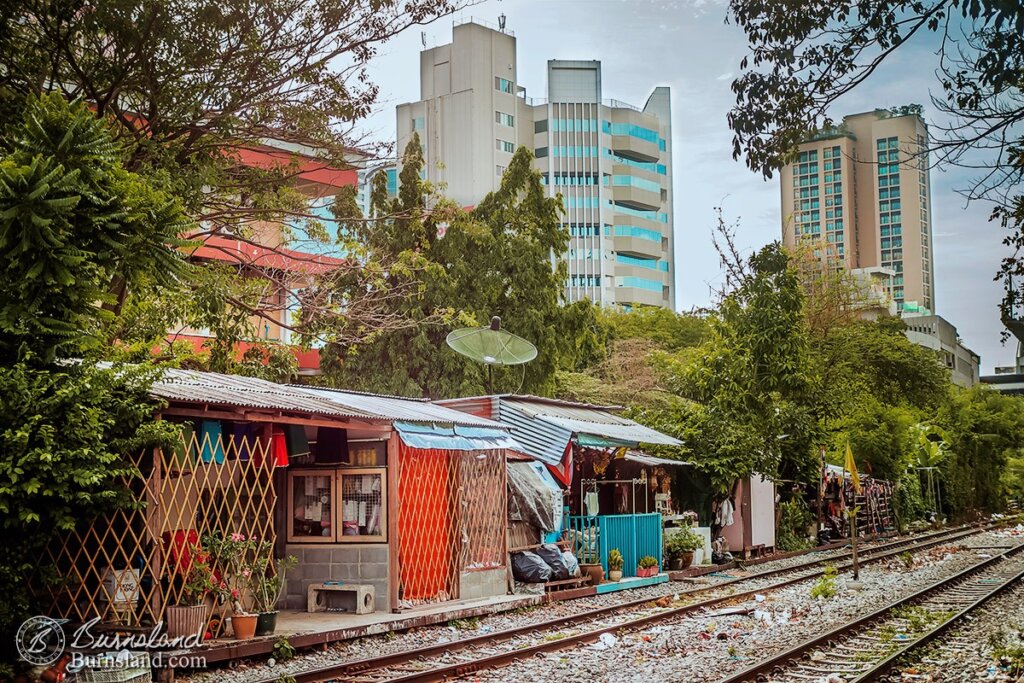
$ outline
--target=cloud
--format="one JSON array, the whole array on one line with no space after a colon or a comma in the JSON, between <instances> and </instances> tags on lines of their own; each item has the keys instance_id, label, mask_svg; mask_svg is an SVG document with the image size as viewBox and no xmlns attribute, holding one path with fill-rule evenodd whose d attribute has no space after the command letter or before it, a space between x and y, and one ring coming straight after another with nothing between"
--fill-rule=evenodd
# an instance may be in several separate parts
<instances>
[{"instance_id":1,"label":"cloud","mask_svg":"<svg viewBox=\"0 0 1024 683\"><path fill-rule=\"evenodd\" d=\"M730 80L734 77L732 72L726 72L716 77L716 81L725 81Z\"/></svg>"}]
</instances>

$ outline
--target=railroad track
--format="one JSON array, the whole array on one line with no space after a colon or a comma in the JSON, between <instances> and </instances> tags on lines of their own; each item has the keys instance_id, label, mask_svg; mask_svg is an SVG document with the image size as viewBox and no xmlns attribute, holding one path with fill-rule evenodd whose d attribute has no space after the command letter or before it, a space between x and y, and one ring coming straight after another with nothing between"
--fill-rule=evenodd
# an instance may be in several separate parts
<instances>
[{"instance_id":1,"label":"railroad track","mask_svg":"<svg viewBox=\"0 0 1024 683\"><path fill-rule=\"evenodd\" d=\"M914 594L898 600L872 613L761 661L719 682L724 683L786 682L801 683L824 680L833 674L846 683L865 683L888 679L901 664L986 602L1024 579L1024 544L1019 544Z\"/></svg>"},{"instance_id":2,"label":"railroad track","mask_svg":"<svg viewBox=\"0 0 1024 683\"><path fill-rule=\"evenodd\" d=\"M404 683L452 680L480 670L500 667L521 659L597 641L602 634L622 630L633 630L710 608L723 606L739 600L821 576L821 565L832 564L841 572L851 568L852 562L836 562L850 557L850 551L813 560L795 565L756 573L686 592L682 599L691 600L698 595L704 599L667 608L654 608L655 598L646 598L607 606L568 616L459 640L371 658L345 662L291 674L296 683L344 682L349 683ZM859 553L861 565L892 558L904 552L916 552L955 541L990 529L993 525L982 527L962 527L895 541L864 549ZM455 663L426 662L459 651L465 651L469 658ZM494 645L529 638L529 643L509 643L516 647L495 653ZM779 581L763 583L765 578L793 574ZM622 613L642 610L639 616L622 618ZM565 634L565 628L586 627L586 630ZM758 585L737 591L738 583ZM259 683L273 683L277 678L269 678Z\"/></svg>"}]
</instances>

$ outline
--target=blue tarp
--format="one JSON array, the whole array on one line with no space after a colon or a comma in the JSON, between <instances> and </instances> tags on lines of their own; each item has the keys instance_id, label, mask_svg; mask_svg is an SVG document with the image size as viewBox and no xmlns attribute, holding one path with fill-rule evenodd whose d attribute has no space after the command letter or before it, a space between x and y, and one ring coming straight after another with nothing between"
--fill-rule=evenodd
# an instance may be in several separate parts
<instances>
[{"instance_id":1,"label":"blue tarp","mask_svg":"<svg viewBox=\"0 0 1024 683\"><path fill-rule=\"evenodd\" d=\"M436 449L470 451L502 449L512 449L521 450L521 446L504 430L479 427L442 426L395 421L393 424L403 442L410 447L425 449Z\"/></svg>"}]
</instances>

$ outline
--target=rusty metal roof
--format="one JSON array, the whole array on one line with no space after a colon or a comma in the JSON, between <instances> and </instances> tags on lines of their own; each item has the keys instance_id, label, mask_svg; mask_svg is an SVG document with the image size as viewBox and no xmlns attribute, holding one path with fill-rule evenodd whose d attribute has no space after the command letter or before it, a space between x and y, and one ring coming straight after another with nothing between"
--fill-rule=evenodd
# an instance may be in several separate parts
<instances>
[{"instance_id":1,"label":"rusty metal roof","mask_svg":"<svg viewBox=\"0 0 1024 683\"><path fill-rule=\"evenodd\" d=\"M393 421L484 427L507 430L507 425L439 405L424 399L412 399L317 387L297 386L295 388L308 394L331 402L344 408L372 414L381 418Z\"/></svg>"},{"instance_id":2,"label":"rusty metal roof","mask_svg":"<svg viewBox=\"0 0 1024 683\"><path fill-rule=\"evenodd\" d=\"M298 390L292 387L250 377L177 369L163 370L163 376L153 384L150 391L153 395L172 401L275 410L376 421L380 421L381 417L372 413L348 407Z\"/></svg>"},{"instance_id":3,"label":"rusty metal roof","mask_svg":"<svg viewBox=\"0 0 1024 683\"><path fill-rule=\"evenodd\" d=\"M283 385L253 377L168 368L149 390L153 395L170 401L282 411L375 422L403 422L474 427L487 427L507 431L508 427L497 422L458 411L420 399L393 397L298 385Z\"/></svg>"}]
</instances>

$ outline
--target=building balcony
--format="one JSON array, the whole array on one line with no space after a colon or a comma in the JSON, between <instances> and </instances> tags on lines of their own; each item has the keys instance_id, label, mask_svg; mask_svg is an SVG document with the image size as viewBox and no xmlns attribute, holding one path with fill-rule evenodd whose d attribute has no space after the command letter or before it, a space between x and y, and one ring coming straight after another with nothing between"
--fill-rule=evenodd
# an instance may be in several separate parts
<instances>
[{"instance_id":1,"label":"building balcony","mask_svg":"<svg viewBox=\"0 0 1024 683\"><path fill-rule=\"evenodd\" d=\"M644 210L656 211L661 208L661 196L660 191L656 192L639 187L627 185L612 185L610 189L613 201L625 204L637 209Z\"/></svg>"},{"instance_id":2,"label":"building balcony","mask_svg":"<svg viewBox=\"0 0 1024 683\"><path fill-rule=\"evenodd\" d=\"M612 218L613 226L620 227L633 226L661 233L666 228L666 224L661 222L640 216L614 212Z\"/></svg>"},{"instance_id":3,"label":"building balcony","mask_svg":"<svg viewBox=\"0 0 1024 683\"><path fill-rule=\"evenodd\" d=\"M655 292L643 288L623 286L615 288L615 303L620 305L631 306L645 305L665 307L669 305L667 297L664 297L661 292Z\"/></svg>"},{"instance_id":4,"label":"building balcony","mask_svg":"<svg viewBox=\"0 0 1024 683\"><path fill-rule=\"evenodd\" d=\"M656 241L640 237L619 234L615 234L613 242L615 251L621 254L626 254L649 258L662 258L664 253L661 240Z\"/></svg>"},{"instance_id":5,"label":"building balcony","mask_svg":"<svg viewBox=\"0 0 1024 683\"><path fill-rule=\"evenodd\" d=\"M657 142L648 141L632 135L611 135L611 147L614 153L641 161L650 162L658 161L660 154L659 148Z\"/></svg>"}]
</instances>

